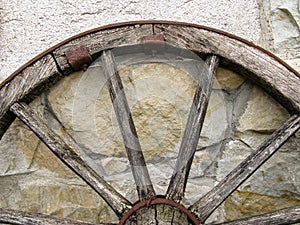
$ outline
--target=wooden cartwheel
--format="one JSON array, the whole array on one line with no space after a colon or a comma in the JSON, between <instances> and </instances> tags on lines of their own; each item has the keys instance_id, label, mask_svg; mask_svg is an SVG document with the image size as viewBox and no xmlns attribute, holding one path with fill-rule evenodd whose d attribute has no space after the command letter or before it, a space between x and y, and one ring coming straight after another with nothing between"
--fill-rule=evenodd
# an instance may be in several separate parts
<instances>
[{"instance_id":1,"label":"wooden cartwheel","mask_svg":"<svg viewBox=\"0 0 300 225\"><path fill-rule=\"evenodd\" d=\"M119 224L204 224L207 219L220 205L229 196L279 149L300 127L300 77L298 73L278 58L265 50L245 40L216 29L192 24L162 21L140 21L116 24L102 27L80 34L64 41L36 57L18 70L3 82L0 86L0 138L3 136L16 117L26 124L55 155L78 175L103 198L119 218ZM165 41L178 49L191 51L203 57L208 68L203 81L198 84L194 96L193 105L197 109L190 111L182 142L179 151L173 175L168 188L164 196L157 196L148 173L145 160L136 134L135 127L118 72L114 56L119 48L127 48L131 51L144 51L148 54L158 54L162 49ZM219 65L237 72L261 87L293 115L277 130L209 192L187 208L182 205L182 201L190 170L206 112L214 76ZM28 104L37 96L48 89L64 77L80 69L86 70L91 63L100 56L108 83L108 87L126 148L128 159L132 168L132 173L135 180L139 201L135 203L130 202L88 165L65 141L49 128ZM0 222L16 224L92 224L64 219L58 219L47 215L0 208ZM300 206L293 207L249 218L226 222L226 224L292 224L300 221ZM164 221L159 210L161 206L166 206L170 212L185 215L169 222ZM132 150L131 145L135 146L139 151Z\"/></svg>"}]
</instances>

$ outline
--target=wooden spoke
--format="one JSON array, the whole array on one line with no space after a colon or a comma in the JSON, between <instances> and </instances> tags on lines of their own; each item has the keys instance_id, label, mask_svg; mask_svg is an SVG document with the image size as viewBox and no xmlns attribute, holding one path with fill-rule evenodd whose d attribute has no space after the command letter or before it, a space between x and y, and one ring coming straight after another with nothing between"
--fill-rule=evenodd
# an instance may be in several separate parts
<instances>
[{"instance_id":1,"label":"wooden spoke","mask_svg":"<svg viewBox=\"0 0 300 225\"><path fill-rule=\"evenodd\" d=\"M131 203L127 200L112 187L100 176L85 162L84 162L80 156L76 154L72 147L68 145L45 124L35 113L29 106L24 103L16 103L11 107L11 111L33 131L48 147L59 159L69 167L76 173L89 185L106 201L119 217L125 212L131 208Z\"/></svg>"},{"instance_id":2,"label":"wooden spoke","mask_svg":"<svg viewBox=\"0 0 300 225\"><path fill-rule=\"evenodd\" d=\"M88 223L80 221L74 221L67 219L60 219L43 214L36 213L32 213L14 210L0 208L0 222L4 223L8 223L22 225L97 225L93 223ZM101 223L99 224L106 225L110 225L106 223Z\"/></svg>"},{"instance_id":3,"label":"wooden spoke","mask_svg":"<svg viewBox=\"0 0 300 225\"><path fill-rule=\"evenodd\" d=\"M235 190L248 178L268 159L284 144L287 139L295 133L300 127L300 115L294 115L266 140L259 146L255 152L251 154L242 162L231 172L216 186L209 192L192 206L190 208L198 217L202 224L214 210Z\"/></svg>"},{"instance_id":4,"label":"wooden spoke","mask_svg":"<svg viewBox=\"0 0 300 225\"><path fill-rule=\"evenodd\" d=\"M150 198L156 194L152 185L145 161L140 144L131 114L121 80L115 63L114 57L111 51L107 51L102 54L101 58L103 65L104 72L107 79L107 83L113 105L117 119L122 135L127 154L129 159L135 181L139 198L142 199Z\"/></svg>"},{"instance_id":5,"label":"wooden spoke","mask_svg":"<svg viewBox=\"0 0 300 225\"><path fill-rule=\"evenodd\" d=\"M232 225L245 225L254 224L265 225L292 224L299 223L300 221L300 206L295 206L297 207L292 207L280 210L274 212L256 216L248 218L232 221L223 223L221 224Z\"/></svg>"},{"instance_id":6,"label":"wooden spoke","mask_svg":"<svg viewBox=\"0 0 300 225\"><path fill-rule=\"evenodd\" d=\"M167 192L167 198L178 202L182 200L184 193L188 177L194 154L196 150L200 135L201 130L205 116L211 92L213 82L219 60L217 56L211 56L205 61L209 66L208 72L203 74L199 75L199 81L194 97L187 122L182 142L180 147L178 156L176 164Z\"/></svg>"}]
</instances>

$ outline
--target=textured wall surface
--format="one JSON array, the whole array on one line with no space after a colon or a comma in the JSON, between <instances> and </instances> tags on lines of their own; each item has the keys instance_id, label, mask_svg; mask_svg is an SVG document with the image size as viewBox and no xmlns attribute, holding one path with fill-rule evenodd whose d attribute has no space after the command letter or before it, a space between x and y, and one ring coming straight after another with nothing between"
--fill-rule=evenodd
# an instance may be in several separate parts
<instances>
[{"instance_id":1,"label":"textured wall surface","mask_svg":"<svg viewBox=\"0 0 300 225\"><path fill-rule=\"evenodd\" d=\"M0 0L0 81L4 79L20 66L41 52L69 37L83 31L103 25L123 21L157 19L182 21L200 24L224 30L249 40L276 54L300 72L299 1L293 0L268 0L176 1L143 1L135 0L113 1L81 1L57 0L52 1L14 0L6 1ZM192 168L184 204L189 205L209 190L218 182L236 165L252 152L259 143L282 124L289 116L288 112L261 89L237 74L227 70L219 68L203 130ZM0 142L0 207L6 207L50 214L56 216L96 222L103 221L115 221L116 217L103 200L81 180L53 156L35 135L17 119ZM87 73L76 73L65 78L48 92L41 95L31 104L50 127L72 143L80 146L82 155L91 165L98 172L129 199L133 201L137 200L133 180L118 127L110 103L108 94L99 77L95 78L92 69ZM184 69L163 66L159 63L145 66L132 66L124 67L121 74L126 90L153 182L158 194L164 194L175 162L188 111L188 106L192 99L195 82ZM281 208L300 204L300 167L298 162L300 155L300 142L299 134L285 144L279 152L223 204L213 215L210 220L221 221L259 214ZM93 85L102 86L97 93L90 92ZM69 140L67 135L72 135L75 139ZM163 94L154 96L159 90ZM153 87L152 93L148 86ZM176 73L177 80L173 80Z\"/></svg>"},{"instance_id":2,"label":"textured wall surface","mask_svg":"<svg viewBox=\"0 0 300 225\"><path fill-rule=\"evenodd\" d=\"M196 201L220 181L258 146L267 137L289 118L289 113L261 89L237 74L219 67L217 73L204 123L188 181L184 202L188 206ZM70 145L77 149L78 153L89 165L132 202L138 201L135 185L121 135L106 85L106 81L101 64L95 62L85 73L79 72L66 77L30 104L43 120L61 137ZM120 74L151 178L157 194L164 195L174 168L196 85L195 77L202 73L196 69L202 61L169 58L168 65L163 63L169 56L165 54L161 63L137 64L120 67ZM95 222L111 222L117 219L103 200L96 195L84 182L58 160L36 136L17 119L2 139L0 147L0 185L1 191L0 206L49 214L55 216ZM293 137L272 158L268 163L261 168L211 216L210 221L222 221L254 215L300 204L300 185L299 180L300 166L298 162L300 155L300 138ZM135 58L142 62L143 57L140 53ZM117 59L118 65L122 65L122 61ZM150 57L146 55L145 60Z\"/></svg>"},{"instance_id":3,"label":"textured wall surface","mask_svg":"<svg viewBox=\"0 0 300 225\"><path fill-rule=\"evenodd\" d=\"M103 1L93 0L83 1L61 0L56 0L52 1L46 0L37 1L33 0L0 0L1 19L0 22L0 81L9 75L19 67L38 54L65 39L80 32L104 25L123 21L156 19L182 21L210 26L230 32L252 41L257 42L260 35L259 14L258 5L255 0L232 0L210 1L202 0L192 1L172 0L168 1L158 0L123 0L113 1L107 0Z\"/></svg>"},{"instance_id":4,"label":"textured wall surface","mask_svg":"<svg viewBox=\"0 0 300 225\"><path fill-rule=\"evenodd\" d=\"M180 1L176 0L164 1L149 1L135 0L113 1L81 1L57 0L53 1L13 0L8 1L0 0L0 81L7 77L19 67L38 54L72 35L103 25L130 20L150 20L148 19L183 21L205 25L224 30L242 37L260 45L288 60L293 67L299 65L299 0L235 0L207 1L203 0L193 1Z\"/></svg>"},{"instance_id":5,"label":"textured wall surface","mask_svg":"<svg viewBox=\"0 0 300 225\"><path fill-rule=\"evenodd\" d=\"M259 44L263 47L274 53L287 62L293 67L299 71L300 63L300 32L299 28L300 22L300 2L296 0L270 0L266 1L262 0L259 0L260 21L261 33L261 38Z\"/></svg>"}]
</instances>

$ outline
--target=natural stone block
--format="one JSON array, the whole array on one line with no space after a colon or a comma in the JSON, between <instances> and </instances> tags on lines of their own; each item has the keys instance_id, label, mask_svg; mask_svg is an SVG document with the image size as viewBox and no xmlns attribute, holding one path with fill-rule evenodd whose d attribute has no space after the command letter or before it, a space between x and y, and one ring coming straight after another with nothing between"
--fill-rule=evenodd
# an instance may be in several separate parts
<instances>
[{"instance_id":1,"label":"natural stone block","mask_svg":"<svg viewBox=\"0 0 300 225\"><path fill-rule=\"evenodd\" d=\"M220 67L217 70L215 81L213 87L213 89L221 89L229 91L234 90L236 90L245 80L244 78L237 74L236 73L224 68Z\"/></svg>"},{"instance_id":2,"label":"natural stone block","mask_svg":"<svg viewBox=\"0 0 300 225\"><path fill-rule=\"evenodd\" d=\"M44 213L55 217L86 221L97 223L107 221L111 221L116 220L116 217L107 204L91 189L86 187L68 185L34 184L32 185L27 185L20 190L20 197L18 200L18 209L20 210L25 209L31 212Z\"/></svg>"},{"instance_id":3,"label":"natural stone block","mask_svg":"<svg viewBox=\"0 0 300 225\"><path fill-rule=\"evenodd\" d=\"M247 192L235 191L225 202L225 207L226 219L230 221L232 220L249 217L261 214L275 211L281 209L293 206L296 206L300 204L300 199L288 198L290 197L283 198L267 195L263 195L251 192Z\"/></svg>"},{"instance_id":4,"label":"natural stone block","mask_svg":"<svg viewBox=\"0 0 300 225\"><path fill-rule=\"evenodd\" d=\"M278 103L274 101L274 99L257 87L254 87L249 100L248 99L247 105L244 112L238 122L237 131L242 132L249 130L263 132L271 132L275 130L286 121L289 116L289 114L286 109L285 109Z\"/></svg>"},{"instance_id":5,"label":"natural stone block","mask_svg":"<svg viewBox=\"0 0 300 225\"><path fill-rule=\"evenodd\" d=\"M225 145L225 149L222 153L221 157L218 161L217 172L216 176L218 181L220 181L230 172L244 160L252 151L253 150L240 141L234 140L235 141L230 141Z\"/></svg>"},{"instance_id":6,"label":"natural stone block","mask_svg":"<svg viewBox=\"0 0 300 225\"><path fill-rule=\"evenodd\" d=\"M210 102L209 102L207 111L205 116L205 120L202 129L198 145L198 148L201 148L213 145L220 142L225 138L228 127L229 126L228 121L230 117L227 113L227 109L225 103L224 96L219 92L212 92L210 98Z\"/></svg>"},{"instance_id":7,"label":"natural stone block","mask_svg":"<svg viewBox=\"0 0 300 225\"><path fill-rule=\"evenodd\" d=\"M107 158L102 160L101 159L101 163L103 167L104 171L108 176L124 172L126 169L130 168L129 163L128 161L120 159L111 158Z\"/></svg>"}]
</instances>

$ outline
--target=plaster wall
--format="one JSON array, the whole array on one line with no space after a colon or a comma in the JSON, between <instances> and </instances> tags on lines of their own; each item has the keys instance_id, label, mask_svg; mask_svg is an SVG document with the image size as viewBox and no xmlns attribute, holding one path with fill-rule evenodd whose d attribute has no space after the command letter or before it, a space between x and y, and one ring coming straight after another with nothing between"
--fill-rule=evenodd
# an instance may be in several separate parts
<instances>
[{"instance_id":1,"label":"plaster wall","mask_svg":"<svg viewBox=\"0 0 300 225\"><path fill-rule=\"evenodd\" d=\"M299 29L300 18L299 9L299 1L291 0L270 0L174 1L140 1L136 0L114 1L82 1L56 0L52 1L14 0L6 1L0 0L1 19L0 24L0 81L4 79L20 66L41 52L73 35L102 25L131 20L147 20L151 19L183 21L205 25L224 30L249 40L267 49L282 58L300 72ZM191 172L191 180L187 188L187 199L192 202L211 188L225 176L228 172L251 152L259 142L280 126L289 116L286 110L260 89L238 75L219 68L217 78L219 85L214 86L208 118L202 135L209 137L198 148L205 146L205 151L200 150L196 152L194 165ZM50 214L55 216L72 218L95 222L104 221L110 222L116 219L105 203L77 177L57 161L29 130L17 120L7 133L0 145L0 176L1 196L0 206ZM299 205L299 149L299 135L285 145L279 153L229 199L224 204L212 217L213 221L229 220L274 210L284 206ZM72 131L70 121L74 122L74 105L72 100L76 93L71 87L76 86L83 75L78 73L66 78L49 92L39 97L32 105L51 126L53 130L61 131L57 118L61 120L68 132L75 136L77 131L81 136L90 131L80 127ZM106 154L89 153L102 164L95 169L106 176L113 185L119 186L122 193L133 200L135 195L131 182L128 162L115 149L119 149L119 141L112 140L108 144L114 147ZM139 116L152 114L161 117L162 121L174 125L183 118L172 112L172 107L178 109L183 105L179 100L192 100L192 91L187 97L179 93L173 106L150 99L132 106L136 117L143 121ZM172 152L163 153L151 148L147 153L147 159L157 191L163 193L166 188L165 177L169 177L170 168L177 154ZM148 140L147 126L143 125L138 134L145 139L145 147L157 140ZM103 115L97 117L100 125L108 114L103 108L103 98L97 112L103 111ZM159 132L158 137L166 137L168 143L174 144L178 135L168 136ZM170 75L170 69L166 70L154 64L152 69L158 70L166 77ZM216 121L222 121L223 129L213 130L205 129L213 126ZM78 126L82 124L82 119L86 111L76 110L79 117ZM134 72L136 68L128 68L124 73L125 82L128 75ZM88 146L99 142L79 143L87 149L97 149ZM159 168L154 157L165 157ZM181 83L187 85L190 81L182 74ZM172 127L172 130L182 130L182 127ZM166 149L176 149L176 146L167 146ZM155 111L156 105L160 106L161 111ZM226 111L227 118L221 116ZM124 177L130 181L119 179Z\"/></svg>"},{"instance_id":2,"label":"plaster wall","mask_svg":"<svg viewBox=\"0 0 300 225\"><path fill-rule=\"evenodd\" d=\"M165 1L159 0L134 0L112 1L107 0L101 1L94 0L82 1L58 0L51 1L45 0L38 1L32 0L0 0L0 82L7 77L19 67L38 54L72 35L100 26L118 22L134 20L148 20L152 19L182 21L200 24L220 29L242 37L262 46L285 59L295 68L299 67L299 25L300 21L299 6L299 1L295 0L220 0L216 1L196 0L188 0L184 1L174 0Z\"/></svg>"},{"instance_id":3,"label":"plaster wall","mask_svg":"<svg viewBox=\"0 0 300 225\"><path fill-rule=\"evenodd\" d=\"M259 5L257 1L253 0L223 0L213 1L199 0L195 1L187 0L183 1L179 0L171 0L167 1L159 0L126 0L118 1L106 0L102 1L94 0L83 1L63 0L42 0L38 1L34 0L0 0L0 50L0 81L9 75L22 65L43 51L65 39L78 33L97 27L108 24L125 21L138 20L151 20L149 19L182 21L210 26L227 31L257 43L259 42L261 32L259 9Z\"/></svg>"}]
</instances>

